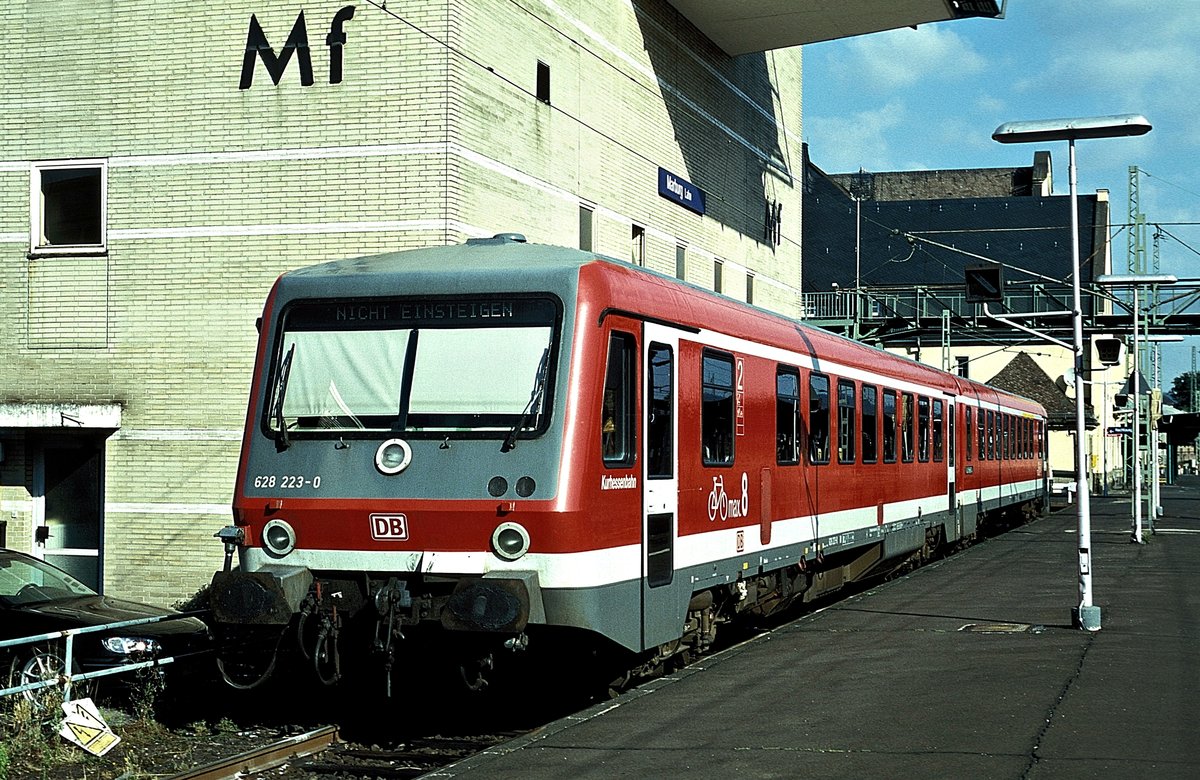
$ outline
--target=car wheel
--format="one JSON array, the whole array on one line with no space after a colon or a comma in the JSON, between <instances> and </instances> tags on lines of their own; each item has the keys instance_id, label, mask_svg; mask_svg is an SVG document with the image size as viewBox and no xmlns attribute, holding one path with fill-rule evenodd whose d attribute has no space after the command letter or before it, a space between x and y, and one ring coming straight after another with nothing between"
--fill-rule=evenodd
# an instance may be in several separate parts
<instances>
[{"instance_id":1,"label":"car wheel","mask_svg":"<svg viewBox=\"0 0 1200 780\"><path fill-rule=\"evenodd\" d=\"M67 668L61 652L51 648L37 647L18 655L11 661L8 678L11 687L53 680L61 681ZM31 690L23 691L20 695L38 709L56 706L54 701L61 700L63 688L60 684ZM91 692L90 680L72 683L71 698L78 699L90 696ZM73 664L73 673L78 674L80 669L77 664Z\"/></svg>"}]
</instances>

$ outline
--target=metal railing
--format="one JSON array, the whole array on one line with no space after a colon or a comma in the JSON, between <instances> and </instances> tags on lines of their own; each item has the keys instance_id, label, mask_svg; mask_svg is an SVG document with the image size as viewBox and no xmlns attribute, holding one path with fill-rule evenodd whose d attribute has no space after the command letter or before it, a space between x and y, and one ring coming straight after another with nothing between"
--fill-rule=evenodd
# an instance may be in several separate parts
<instances>
[{"instance_id":1,"label":"metal railing","mask_svg":"<svg viewBox=\"0 0 1200 780\"><path fill-rule=\"evenodd\" d=\"M62 685L63 699L69 702L72 685L76 682L130 672L154 666L161 666L175 662L178 658L174 656L118 664L108 668L75 674L71 671L74 665L74 638L79 635L194 617L206 613L206 610L129 620L46 633L32 636L0 641L0 649L64 640L63 671L56 677L0 689L0 697Z\"/></svg>"},{"instance_id":2,"label":"metal railing","mask_svg":"<svg viewBox=\"0 0 1200 780\"><path fill-rule=\"evenodd\" d=\"M806 318L840 320L852 319L861 311L862 320L896 318L939 318L948 309L952 314L969 319L981 314L979 303L967 302L965 291L961 289L916 287L903 290L843 290L827 292L802 293L802 305ZM1004 304L1006 311L1013 313L1036 313L1056 311L1067 305L1044 288L1006 294ZM1089 299L1084 308L1095 303Z\"/></svg>"}]
</instances>

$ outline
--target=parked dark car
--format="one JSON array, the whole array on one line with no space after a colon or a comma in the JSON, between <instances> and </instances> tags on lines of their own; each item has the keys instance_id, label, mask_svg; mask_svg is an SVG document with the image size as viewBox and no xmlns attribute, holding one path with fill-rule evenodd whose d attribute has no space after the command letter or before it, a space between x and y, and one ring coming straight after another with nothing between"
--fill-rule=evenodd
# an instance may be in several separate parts
<instances>
[{"instance_id":1,"label":"parked dark car","mask_svg":"<svg viewBox=\"0 0 1200 780\"><path fill-rule=\"evenodd\" d=\"M71 629L145 618L180 614L172 610L100 595L64 571L34 557L0 547L0 641ZM73 673L87 672L158 658L176 657L176 665L195 662L211 653L211 639L206 624L193 616L83 634L73 638ZM64 670L64 638L0 649L0 688L56 677ZM121 674L102 677L102 687L112 682L129 682Z\"/></svg>"}]
</instances>

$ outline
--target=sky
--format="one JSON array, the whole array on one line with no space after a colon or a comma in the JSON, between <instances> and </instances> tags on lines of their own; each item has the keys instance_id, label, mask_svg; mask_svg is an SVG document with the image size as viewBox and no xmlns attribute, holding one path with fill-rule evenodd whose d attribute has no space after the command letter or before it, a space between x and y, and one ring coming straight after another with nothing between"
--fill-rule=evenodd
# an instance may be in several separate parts
<instances>
[{"instance_id":1,"label":"sky","mask_svg":"<svg viewBox=\"0 0 1200 780\"><path fill-rule=\"evenodd\" d=\"M814 163L828 173L1030 166L1035 149L1051 152L1055 194L1068 194L1068 143L1001 145L990 137L1003 122L1136 113L1144 115L1154 127L1145 137L1077 141L1076 158L1079 193L1108 189L1112 203L1114 273L1127 273L1129 193L1129 166L1139 167L1139 203L1147 222L1147 264L1157 224L1163 230L1159 245L1161 272L1196 279L1200 272L1200 0L1009 0L1005 19L959 20L804 46L803 135ZM1192 346L1200 353L1200 338L1188 338L1181 344L1162 344L1162 385L1169 389L1172 378L1191 370Z\"/></svg>"}]
</instances>

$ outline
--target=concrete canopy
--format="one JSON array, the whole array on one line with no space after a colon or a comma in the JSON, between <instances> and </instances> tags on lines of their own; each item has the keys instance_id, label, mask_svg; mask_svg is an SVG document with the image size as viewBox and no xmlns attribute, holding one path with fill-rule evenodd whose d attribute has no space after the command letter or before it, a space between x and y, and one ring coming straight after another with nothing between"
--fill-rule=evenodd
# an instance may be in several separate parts
<instances>
[{"instance_id":1,"label":"concrete canopy","mask_svg":"<svg viewBox=\"0 0 1200 780\"><path fill-rule=\"evenodd\" d=\"M678 11L730 56L842 38L927 23L963 18L1001 16L1000 0L668 0Z\"/></svg>"}]
</instances>

